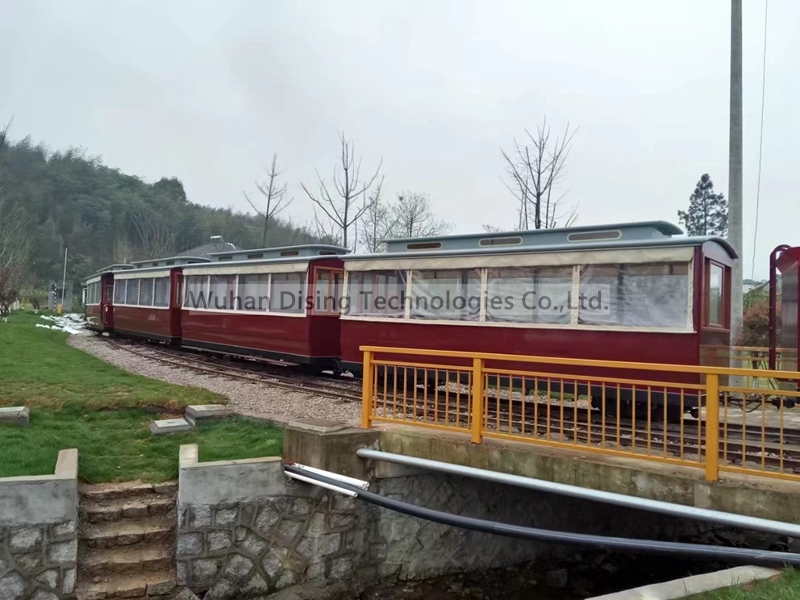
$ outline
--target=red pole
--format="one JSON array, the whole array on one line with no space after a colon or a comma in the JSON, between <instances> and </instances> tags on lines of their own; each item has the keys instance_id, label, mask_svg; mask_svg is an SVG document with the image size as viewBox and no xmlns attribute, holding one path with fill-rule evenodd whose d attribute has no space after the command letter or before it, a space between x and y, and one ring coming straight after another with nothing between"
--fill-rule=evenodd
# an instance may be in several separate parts
<instances>
[{"instance_id":1,"label":"red pole","mask_svg":"<svg viewBox=\"0 0 800 600\"><path fill-rule=\"evenodd\" d=\"M773 250L770 255L769 297L769 370L776 370L777 340L776 316L777 308L777 259L782 252L790 248L788 245L780 245Z\"/></svg>"}]
</instances>

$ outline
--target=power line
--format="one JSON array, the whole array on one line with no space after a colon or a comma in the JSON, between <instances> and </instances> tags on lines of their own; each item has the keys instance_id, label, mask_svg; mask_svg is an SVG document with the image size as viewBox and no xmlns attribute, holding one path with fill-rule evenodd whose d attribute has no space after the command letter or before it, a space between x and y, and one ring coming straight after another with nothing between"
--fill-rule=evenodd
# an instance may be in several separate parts
<instances>
[{"instance_id":1,"label":"power line","mask_svg":"<svg viewBox=\"0 0 800 600\"><path fill-rule=\"evenodd\" d=\"M766 67L767 39L768 7L768 0L765 0L764 35L763 64L762 62L762 86L761 105L760 128L759 151L758 173L757 184L756 207L755 225L751 271L751 279L754 279L754 275L756 258L756 246L758 230L758 222L760 202L760 191L762 168L763 131L764 119L765 91Z\"/></svg>"}]
</instances>

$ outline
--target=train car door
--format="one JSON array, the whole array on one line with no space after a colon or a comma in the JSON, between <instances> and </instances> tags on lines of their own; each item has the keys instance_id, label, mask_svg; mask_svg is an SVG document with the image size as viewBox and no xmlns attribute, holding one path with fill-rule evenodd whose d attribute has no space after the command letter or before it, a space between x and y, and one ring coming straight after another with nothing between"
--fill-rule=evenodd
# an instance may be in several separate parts
<instances>
[{"instance_id":1,"label":"train car door","mask_svg":"<svg viewBox=\"0 0 800 600\"><path fill-rule=\"evenodd\" d=\"M172 343L180 343L182 336L182 314L181 310L182 302L183 278L181 269L173 269L170 274L170 303L169 307L170 313L170 319L171 339Z\"/></svg>"},{"instance_id":2,"label":"train car door","mask_svg":"<svg viewBox=\"0 0 800 600\"><path fill-rule=\"evenodd\" d=\"M317 267L315 271L313 298L313 314L335 317L339 316L342 283L343 279L343 270L325 267Z\"/></svg>"},{"instance_id":3,"label":"train car door","mask_svg":"<svg viewBox=\"0 0 800 600\"><path fill-rule=\"evenodd\" d=\"M114 325L113 314L114 282L112 274L104 274L101 279L102 296L101 301L101 317L103 329L112 329Z\"/></svg>"}]
</instances>

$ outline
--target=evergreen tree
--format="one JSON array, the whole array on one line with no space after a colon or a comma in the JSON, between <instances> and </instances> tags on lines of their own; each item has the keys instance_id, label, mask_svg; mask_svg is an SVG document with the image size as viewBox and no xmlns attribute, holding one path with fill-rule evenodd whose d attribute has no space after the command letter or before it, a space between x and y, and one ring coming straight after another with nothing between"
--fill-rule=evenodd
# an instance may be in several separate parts
<instances>
[{"instance_id":1,"label":"evergreen tree","mask_svg":"<svg viewBox=\"0 0 800 600\"><path fill-rule=\"evenodd\" d=\"M262 247L264 219L227 208L213 208L192 203L177 177L165 177L152 184L104 165L100 158L88 156L84 150L73 148L54 152L28 138L15 142L10 139L7 127L0 125L0 271L9 265L13 250L15 272L23 272L23 281L13 283L16 289L43 290L51 280L62 281L65 247L69 250L66 276L76 287L81 279L114 262L148 259L184 251L207 242L212 235L220 235L241 249ZM277 218L270 223L269 244L276 246L313 242L319 239L306 227L296 225L287 220Z\"/></svg>"},{"instance_id":2,"label":"evergreen tree","mask_svg":"<svg viewBox=\"0 0 800 600\"><path fill-rule=\"evenodd\" d=\"M687 234L691 236L713 236L726 237L728 229L728 202L722 193L715 193L713 182L708 174L703 174L698 182L694 191L690 197L690 203L688 211L678 211L679 221L685 225Z\"/></svg>"}]
</instances>

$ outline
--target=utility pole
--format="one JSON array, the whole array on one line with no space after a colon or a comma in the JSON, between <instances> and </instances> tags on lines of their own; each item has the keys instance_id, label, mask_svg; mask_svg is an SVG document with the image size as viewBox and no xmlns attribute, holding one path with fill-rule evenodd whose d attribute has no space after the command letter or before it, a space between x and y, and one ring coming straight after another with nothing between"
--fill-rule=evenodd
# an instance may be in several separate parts
<instances>
[{"instance_id":1,"label":"utility pole","mask_svg":"<svg viewBox=\"0 0 800 600\"><path fill-rule=\"evenodd\" d=\"M742 0L731 0L731 50L730 85L729 163L729 240L739 256L732 267L731 298L731 344L734 344L739 335L743 310L743 178L743 128L742 105Z\"/></svg>"},{"instance_id":2,"label":"utility pole","mask_svg":"<svg viewBox=\"0 0 800 600\"><path fill-rule=\"evenodd\" d=\"M65 247L65 255L63 275L62 282L62 292L61 303L62 313L63 313L65 306L64 302L66 289L65 288L66 273L67 265L67 258L68 248Z\"/></svg>"}]
</instances>

